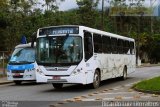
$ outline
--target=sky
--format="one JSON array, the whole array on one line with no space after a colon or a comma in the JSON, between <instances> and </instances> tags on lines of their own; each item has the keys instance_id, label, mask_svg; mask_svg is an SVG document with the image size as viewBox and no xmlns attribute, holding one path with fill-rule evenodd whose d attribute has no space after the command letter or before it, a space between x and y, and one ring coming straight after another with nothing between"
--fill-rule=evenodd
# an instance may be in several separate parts
<instances>
[{"instance_id":1,"label":"sky","mask_svg":"<svg viewBox=\"0 0 160 107\"><path fill-rule=\"evenodd\" d=\"M59 6L59 10L63 11L66 10L74 8L77 8L78 7L76 3L76 0L65 0L65 2L62 2Z\"/></svg>"},{"instance_id":2,"label":"sky","mask_svg":"<svg viewBox=\"0 0 160 107\"><path fill-rule=\"evenodd\" d=\"M65 0L65 2L62 2L59 6L59 10L63 11L66 10L74 8L77 8L79 6L76 4L76 0ZM107 7L105 6L109 5L107 1L108 0L104 0L104 6ZM99 8L101 8L102 2L101 0L100 1L98 7Z\"/></svg>"},{"instance_id":3,"label":"sky","mask_svg":"<svg viewBox=\"0 0 160 107\"><path fill-rule=\"evenodd\" d=\"M73 8L77 8L78 7L76 3L76 0L65 0L65 2L62 2L59 6L59 10L63 11L66 10ZM154 6L158 4L158 1L160 4L160 0L146 0L144 4L144 6L150 6L150 2L152 5L153 6ZM107 1L109 0L104 0L104 5L105 7L110 5L109 4ZM102 0L100 0L98 7L99 8L101 8L102 2ZM126 0L126 1L127 1L128 0Z\"/></svg>"},{"instance_id":4,"label":"sky","mask_svg":"<svg viewBox=\"0 0 160 107\"><path fill-rule=\"evenodd\" d=\"M79 6L76 4L76 0L65 0L64 2L60 2L60 0L56 0L58 1L59 10L62 11L68 10L73 8L77 8ZM44 1L46 0L38 0L39 4L40 3L42 4L35 6L38 7L42 8L42 6L41 5L45 3Z\"/></svg>"},{"instance_id":5,"label":"sky","mask_svg":"<svg viewBox=\"0 0 160 107\"><path fill-rule=\"evenodd\" d=\"M65 0L65 2L61 2L61 4L59 1L59 10L62 11L68 10L73 8L77 8L79 6L76 4L76 0ZM146 0L144 4L144 6L150 6L150 1L152 1L152 5L153 3L152 7L153 6L157 5L159 3L160 5L160 0L150 0ZM109 3L107 1L109 0L104 0L104 7L110 6L109 5ZM98 7L100 9L101 9L102 1L103 0L100 0ZM39 2L44 3L44 0L39 0ZM56 0L58 1L60 0ZM129 0L125 0L127 1Z\"/></svg>"}]
</instances>

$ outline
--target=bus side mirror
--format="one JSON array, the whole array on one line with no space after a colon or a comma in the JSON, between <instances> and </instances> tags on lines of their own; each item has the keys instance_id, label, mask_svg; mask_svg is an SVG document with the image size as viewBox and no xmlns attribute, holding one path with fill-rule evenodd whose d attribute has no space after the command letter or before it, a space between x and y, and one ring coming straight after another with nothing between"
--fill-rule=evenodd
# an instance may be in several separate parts
<instances>
[{"instance_id":1,"label":"bus side mirror","mask_svg":"<svg viewBox=\"0 0 160 107\"><path fill-rule=\"evenodd\" d=\"M36 40L36 32L34 32L31 37L32 37L31 45L32 49L34 47L34 43Z\"/></svg>"}]
</instances>

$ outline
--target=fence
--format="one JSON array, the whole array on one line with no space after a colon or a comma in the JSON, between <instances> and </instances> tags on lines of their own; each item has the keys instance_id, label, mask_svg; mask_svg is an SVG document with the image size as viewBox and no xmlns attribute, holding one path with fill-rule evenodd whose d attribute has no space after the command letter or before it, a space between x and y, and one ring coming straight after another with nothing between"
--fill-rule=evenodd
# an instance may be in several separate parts
<instances>
[{"instance_id":1,"label":"fence","mask_svg":"<svg viewBox=\"0 0 160 107\"><path fill-rule=\"evenodd\" d=\"M5 76L6 74L6 69L9 58L9 52L7 51L0 51L0 75L1 75Z\"/></svg>"}]
</instances>

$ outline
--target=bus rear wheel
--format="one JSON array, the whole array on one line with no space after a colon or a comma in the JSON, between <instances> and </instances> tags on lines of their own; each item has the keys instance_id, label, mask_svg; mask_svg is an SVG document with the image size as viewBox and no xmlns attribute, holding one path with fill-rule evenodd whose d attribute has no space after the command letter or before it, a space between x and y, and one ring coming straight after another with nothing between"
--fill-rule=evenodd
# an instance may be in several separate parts
<instances>
[{"instance_id":1,"label":"bus rear wheel","mask_svg":"<svg viewBox=\"0 0 160 107\"><path fill-rule=\"evenodd\" d=\"M100 85L100 74L98 70L96 70L93 78L93 83L91 84L91 88L94 88L95 89L99 87Z\"/></svg>"},{"instance_id":2,"label":"bus rear wheel","mask_svg":"<svg viewBox=\"0 0 160 107\"><path fill-rule=\"evenodd\" d=\"M15 81L13 82L17 85L21 85L22 81Z\"/></svg>"},{"instance_id":3,"label":"bus rear wheel","mask_svg":"<svg viewBox=\"0 0 160 107\"><path fill-rule=\"evenodd\" d=\"M61 89L63 86L63 84L61 83L52 83L52 84L55 89Z\"/></svg>"},{"instance_id":4,"label":"bus rear wheel","mask_svg":"<svg viewBox=\"0 0 160 107\"><path fill-rule=\"evenodd\" d=\"M127 67L124 67L123 72L123 77L122 75L121 80L126 80L127 78Z\"/></svg>"}]
</instances>

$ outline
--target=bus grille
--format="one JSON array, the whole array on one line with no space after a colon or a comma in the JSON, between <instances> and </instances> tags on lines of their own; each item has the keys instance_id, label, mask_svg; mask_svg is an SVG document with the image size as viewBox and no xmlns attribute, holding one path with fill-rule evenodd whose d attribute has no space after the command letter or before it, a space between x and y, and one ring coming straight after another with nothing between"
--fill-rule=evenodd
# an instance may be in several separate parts
<instances>
[{"instance_id":1,"label":"bus grille","mask_svg":"<svg viewBox=\"0 0 160 107\"><path fill-rule=\"evenodd\" d=\"M12 73L24 73L24 70L12 70Z\"/></svg>"},{"instance_id":2,"label":"bus grille","mask_svg":"<svg viewBox=\"0 0 160 107\"><path fill-rule=\"evenodd\" d=\"M13 78L23 78L23 75L18 75L20 76L13 76Z\"/></svg>"}]
</instances>

